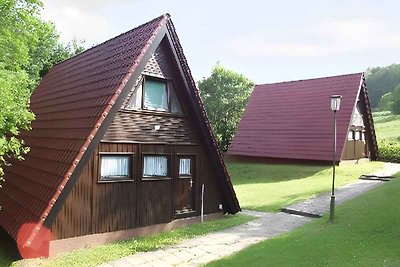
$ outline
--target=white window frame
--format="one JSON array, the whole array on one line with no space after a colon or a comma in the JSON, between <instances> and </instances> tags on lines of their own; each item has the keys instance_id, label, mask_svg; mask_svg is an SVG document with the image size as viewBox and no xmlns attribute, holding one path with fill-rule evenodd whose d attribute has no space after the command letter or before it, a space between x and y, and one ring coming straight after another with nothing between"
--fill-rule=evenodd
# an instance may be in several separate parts
<instances>
[{"instance_id":1,"label":"white window frame","mask_svg":"<svg viewBox=\"0 0 400 267\"><path fill-rule=\"evenodd\" d=\"M156 112L168 113L176 115L183 115L184 111L181 102L175 89L174 83L171 80L162 78L145 75L143 75L142 78L136 86L130 98L125 107L126 109L135 110L149 111ZM163 83L166 85L167 97L167 109L160 109L148 107L145 107L145 100L144 98L146 94L146 81L151 81ZM176 98L176 102L173 106L173 97Z\"/></svg>"},{"instance_id":2,"label":"white window frame","mask_svg":"<svg viewBox=\"0 0 400 267\"><path fill-rule=\"evenodd\" d=\"M181 176L191 176L192 174L192 158L190 157L180 157L179 160L179 164L178 175ZM184 167L188 168L187 167L189 168L189 173L185 172L180 172L186 168ZM187 161L188 161L190 162L187 163ZM183 167L182 165L183 162ZM186 164L185 162L186 161Z\"/></svg>"},{"instance_id":3,"label":"white window frame","mask_svg":"<svg viewBox=\"0 0 400 267\"><path fill-rule=\"evenodd\" d=\"M133 170L134 154L132 153L128 153L100 152L99 159L99 177L98 181L101 182L109 182L128 181L133 181ZM126 158L127 160L127 175L103 175L103 159L109 157L117 157Z\"/></svg>"},{"instance_id":4,"label":"white window frame","mask_svg":"<svg viewBox=\"0 0 400 267\"><path fill-rule=\"evenodd\" d=\"M142 159L143 164L142 165L142 175L143 179L163 179L170 178L170 159L169 155L163 154L143 154ZM144 173L146 172L146 157L162 157L166 159L166 174L164 175L159 175L155 174L153 175Z\"/></svg>"}]
</instances>

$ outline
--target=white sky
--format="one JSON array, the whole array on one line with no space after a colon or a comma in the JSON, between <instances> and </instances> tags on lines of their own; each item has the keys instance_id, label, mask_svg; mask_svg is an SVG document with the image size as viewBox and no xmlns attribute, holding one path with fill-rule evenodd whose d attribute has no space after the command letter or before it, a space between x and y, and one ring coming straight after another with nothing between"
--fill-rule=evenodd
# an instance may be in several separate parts
<instances>
[{"instance_id":1,"label":"white sky","mask_svg":"<svg viewBox=\"0 0 400 267\"><path fill-rule=\"evenodd\" d=\"M44 0L43 17L55 23L63 41L70 41L73 37L86 40L85 46L90 47L94 44L98 44L148 21L164 13L170 13L183 47L195 80L209 76L212 68L218 61L223 65L245 75L257 83L266 83L326 76L364 71L368 67L382 66L400 62L400 1L370 0L358 1L348 0L254 1L250 0L244 1L207 0L197 1L180 0L160 1L126 0Z\"/></svg>"}]
</instances>

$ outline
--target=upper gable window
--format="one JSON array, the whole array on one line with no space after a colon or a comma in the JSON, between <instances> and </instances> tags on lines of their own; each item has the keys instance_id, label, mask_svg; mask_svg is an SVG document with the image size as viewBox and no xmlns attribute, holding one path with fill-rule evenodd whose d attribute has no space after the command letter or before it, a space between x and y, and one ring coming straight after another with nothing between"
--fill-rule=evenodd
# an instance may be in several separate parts
<instances>
[{"instance_id":1,"label":"upper gable window","mask_svg":"<svg viewBox=\"0 0 400 267\"><path fill-rule=\"evenodd\" d=\"M128 108L147 110L151 110L164 112L179 113L183 113L180 103L174 89L172 82L168 81L168 80L152 78L148 77L144 77L132 95L130 99L128 104Z\"/></svg>"},{"instance_id":2,"label":"upper gable window","mask_svg":"<svg viewBox=\"0 0 400 267\"><path fill-rule=\"evenodd\" d=\"M143 108L146 109L153 110L168 111L168 97L167 82L165 81L145 79L144 86L144 95Z\"/></svg>"}]
</instances>

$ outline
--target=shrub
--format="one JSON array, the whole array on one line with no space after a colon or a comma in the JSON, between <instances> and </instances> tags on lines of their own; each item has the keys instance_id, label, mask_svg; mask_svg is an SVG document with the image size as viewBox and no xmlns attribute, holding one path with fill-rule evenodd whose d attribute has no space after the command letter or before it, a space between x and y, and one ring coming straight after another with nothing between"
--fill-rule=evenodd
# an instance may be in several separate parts
<instances>
[{"instance_id":1,"label":"shrub","mask_svg":"<svg viewBox=\"0 0 400 267\"><path fill-rule=\"evenodd\" d=\"M400 163L400 138L396 138L398 139L392 138L394 139L384 139L378 143L379 151L379 160L383 161Z\"/></svg>"}]
</instances>

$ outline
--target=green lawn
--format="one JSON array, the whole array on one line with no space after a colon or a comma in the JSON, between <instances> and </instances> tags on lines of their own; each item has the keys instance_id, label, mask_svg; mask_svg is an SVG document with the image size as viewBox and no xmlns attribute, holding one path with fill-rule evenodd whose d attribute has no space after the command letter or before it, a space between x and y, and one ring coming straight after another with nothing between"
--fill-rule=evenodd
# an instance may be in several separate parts
<instances>
[{"instance_id":1,"label":"green lawn","mask_svg":"<svg viewBox=\"0 0 400 267\"><path fill-rule=\"evenodd\" d=\"M235 190L242 208L263 211L277 211L281 208L295 202L306 199L323 192L329 191L331 187L332 175L332 168L325 166L293 165L283 164L265 164L229 163L227 166L233 182ZM336 184L338 186L351 182L359 178L360 175L370 173L379 169L384 165L380 162L371 162L341 166L337 167Z\"/></svg>"},{"instance_id":2,"label":"green lawn","mask_svg":"<svg viewBox=\"0 0 400 267\"><path fill-rule=\"evenodd\" d=\"M255 217L239 214L234 215L226 215L221 219L209 221L184 227L171 231L127 241L122 241L107 245L99 246L92 248L79 250L63 254L53 258L45 260L32 260L29 266L52 266L56 267L83 266L94 266L116 259L136 253L154 250L170 245L174 244L183 240L187 239L239 225L255 219ZM9 266L13 261L7 256L0 261L0 266ZM11 266L23 266L24 261L16 262ZM2 250L0 244L0 256L6 255Z\"/></svg>"},{"instance_id":3,"label":"green lawn","mask_svg":"<svg viewBox=\"0 0 400 267\"><path fill-rule=\"evenodd\" d=\"M251 262L251 266L386 266L400 266L400 232L399 228L400 216L399 194L400 190L400 177L369 192L338 207L335 211L336 220L334 224L328 223L328 215L316 220L296 230L272 239L261 242L224 259L212 263L207 266L248 266Z\"/></svg>"},{"instance_id":4,"label":"green lawn","mask_svg":"<svg viewBox=\"0 0 400 267\"><path fill-rule=\"evenodd\" d=\"M394 115L389 112L374 112L373 115L375 129L378 141L380 141L384 139L399 139L400 141L400 115Z\"/></svg>"}]
</instances>

